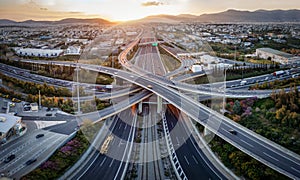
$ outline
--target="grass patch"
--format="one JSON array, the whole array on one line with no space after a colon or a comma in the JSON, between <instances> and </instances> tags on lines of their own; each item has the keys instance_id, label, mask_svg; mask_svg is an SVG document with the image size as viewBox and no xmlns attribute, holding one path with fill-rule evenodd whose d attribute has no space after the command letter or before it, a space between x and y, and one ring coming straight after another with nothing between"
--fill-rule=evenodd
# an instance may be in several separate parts
<instances>
[{"instance_id":1,"label":"grass patch","mask_svg":"<svg viewBox=\"0 0 300 180\"><path fill-rule=\"evenodd\" d=\"M181 63L176 59L170 56L163 54L161 55L161 59L163 63L165 68L166 68L167 72L169 72L173 71L177 69L181 66Z\"/></svg>"}]
</instances>

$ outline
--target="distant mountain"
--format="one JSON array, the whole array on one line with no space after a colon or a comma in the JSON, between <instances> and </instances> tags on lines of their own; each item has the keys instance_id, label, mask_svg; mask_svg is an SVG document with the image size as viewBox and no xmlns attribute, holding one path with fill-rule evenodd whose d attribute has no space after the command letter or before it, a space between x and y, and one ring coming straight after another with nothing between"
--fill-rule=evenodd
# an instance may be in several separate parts
<instances>
[{"instance_id":1,"label":"distant mountain","mask_svg":"<svg viewBox=\"0 0 300 180\"><path fill-rule=\"evenodd\" d=\"M99 18L87 19L81 19L71 18L67 18L69 19L65 19L58 21L54 22L57 24L61 24L74 23L92 23L105 24L109 24L113 23L109 21L104 19Z\"/></svg>"},{"instance_id":2,"label":"distant mountain","mask_svg":"<svg viewBox=\"0 0 300 180\"><path fill-rule=\"evenodd\" d=\"M211 23L234 22L232 23L239 22L300 22L300 10L259 10L251 12L252 11L246 11L232 10L233 9L218 13L210 14L203 14L199 16L192 15L188 14L183 14L175 16L173 15L159 15L149 16L136 21L140 22L147 22L168 23L191 22L207 22Z\"/></svg>"},{"instance_id":3,"label":"distant mountain","mask_svg":"<svg viewBox=\"0 0 300 180\"><path fill-rule=\"evenodd\" d=\"M195 19L196 21L205 22L300 22L300 10L269 10L271 11L263 10L259 10L251 12L252 11L246 11L232 10L232 9L224 12L212 14L204 14Z\"/></svg>"},{"instance_id":4,"label":"distant mountain","mask_svg":"<svg viewBox=\"0 0 300 180\"><path fill-rule=\"evenodd\" d=\"M12 24L17 22L11 20L5 19L0 19L0 25L3 24Z\"/></svg>"},{"instance_id":5,"label":"distant mountain","mask_svg":"<svg viewBox=\"0 0 300 180\"><path fill-rule=\"evenodd\" d=\"M58 21L38 21L30 20L19 22L14 21L5 19L0 19L0 25L25 25L29 24L40 25L52 25L69 24L75 23L78 24L91 24L95 23L100 24L113 24L113 23L107 20L99 18L86 19L68 18L67 19L63 19Z\"/></svg>"},{"instance_id":6,"label":"distant mountain","mask_svg":"<svg viewBox=\"0 0 300 180\"><path fill-rule=\"evenodd\" d=\"M155 23L169 23L192 22L197 22L220 23L226 23L233 22L231 23L246 22L252 23L257 22L300 22L300 10L268 10L246 11L242 11L230 9L224 12L209 14L203 14L199 16L192 15L188 14L181 14L176 16L174 15L164 15L166 14L148 16L144 18L132 21L130 22ZM86 23L91 24L89 23L108 24L116 24L110 21L100 18L86 19L66 18L68 19L64 19L57 21L39 21L29 20L21 22L17 22L5 19L0 19L0 25L25 25L29 24L44 25L56 25L74 23Z\"/></svg>"},{"instance_id":7,"label":"distant mountain","mask_svg":"<svg viewBox=\"0 0 300 180\"><path fill-rule=\"evenodd\" d=\"M144 18L137 20L135 20L135 22L150 23L150 22L155 23L178 23L183 22L190 21L196 17L198 16L189 15L189 14L180 15L174 16L176 15L168 15L162 14L160 15L156 15L148 16Z\"/></svg>"}]
</instances>

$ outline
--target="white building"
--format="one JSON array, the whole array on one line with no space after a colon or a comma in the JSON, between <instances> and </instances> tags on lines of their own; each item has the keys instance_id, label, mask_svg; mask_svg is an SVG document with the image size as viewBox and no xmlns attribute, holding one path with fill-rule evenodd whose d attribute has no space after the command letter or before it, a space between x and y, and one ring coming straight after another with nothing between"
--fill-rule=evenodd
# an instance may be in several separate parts
<instances>
[{"instance_id":1,"label":"white building","mask_svg":"<svg viewBox=\"0 0 300 180\"><path fill-rule=\"evenodd\" d=\"M291 64L300 62L300 57L296 56L294 56L291 54L290 54L273 49L269 48L258 48L260 49L256 49L256 56L263 59L268 59L281 64Z\"/></svg>"},{"instance_id":2,"label":"white building","mask_svg":"<svg viewBox=\"0 0 300 180\"><path fill-rule=\"evenodd\" d=\"M65 54L66 55L80 55L81 53L81 47L69 46L66 51Z\"/></svg>"},{"instance_id":3,"label":"white building","mask_svg":"<svg viewBox=\"0 0 300 180\"><path fill-rule=\"evenodd\" d=\"M200 65L192 65L191 70L193 73L202 71L202 66Z\"/></svg>"},{"instance_id":4,"label":"white building","mask_svg":"<svg viewBox=\"0 0 300 180\"><path fill-rule=\"evenodd\" d=\"M0 142L3 141L5 142L9 137L15 134L16 134L20 133L21 123L21 117L19 117L7 114L2 114L1 112L0 117Z\"/></svg>"},{"instance_id":5,"label":"white building","mask_svg":"<svg viewBox=\"0 0 300 180\"><path fill-rule=\"evenodd\" d=\"M219 62L218 58L211 56L206 54L206 55L201 56L201 58L200 62L204 64L215 64L219 63Z\"/></svg>"},{"instance_id":6,"label":"white building","mask_svg":"<svg viewBox=\"0 0 300 180\"><path fill-rule=\"evenodd\" d=\"M52 57L56 57L60 56L63 52L63 50L51 49L43 49L27 48L15 48L16 53L20 56L25 56L42 57L47 57L51 58Z\"/></svg>"}]
</instances>

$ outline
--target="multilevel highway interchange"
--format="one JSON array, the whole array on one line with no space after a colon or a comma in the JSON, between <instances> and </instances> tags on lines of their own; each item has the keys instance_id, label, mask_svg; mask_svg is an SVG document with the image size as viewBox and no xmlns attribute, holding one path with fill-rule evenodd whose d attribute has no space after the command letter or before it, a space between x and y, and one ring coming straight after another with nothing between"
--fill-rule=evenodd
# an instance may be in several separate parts
<instances>
[{"instance_id":1,"label":"multilevel highway interchange","mask_svg":"<svg viewBox=\"0 0 300 180\"><path fill-rule=\"evenodd\" d=\"M249 91L247 85L240 87L240 80L199 85L186 84L183 80L195 76L201 76L204 72L192 74L184 74L186 68L194 63L193 59L181 60L181 66L172 72L167 72L163 63L156 43L160 43L152 31L145 29L139 36L130 43L126 47L119 55L118 59L123 68L119 69L89 64L51 61L52 64L64 66L65 65L96 72L104 73L122 81L131 82L131 86L108 93L95 93L90 96L79 97L73 96L74 101L86 101L96 97L105 100L110 99L113 105L99 111L74 116L60 115L66 122L51 127L42 129L26 136L27 140L23 136L18 143L5 144L0 150L1 160L0 172L9 177L18 178L32 170L47 159L48 151L53 151L59 146L59 142L66 140L68 136L72 134L85 119L91 119L94 123L103 121L103 126L88 150L74 166L67 171L61 179L127 179L130 171L134 170L138 179L234 179L238 178L217 159L196 129L194 122L198 122L205 127L207 131L220 137L234 146L262 163L287 176L294 179L300 179L300 156L242 126L212 109L200 103L199 100L224 97L237 98L257 97L262 98L270 96L271 90ZM55 86L64 86L72 90L72 86L76 86L77 82L58 80L37 75L31 76L29 71L7 65L0 64L1 71L6 75L14 77L18 79L40 83L46 82ZM9 163L3 163L9 151L13 151L18 156ZM261 80L272 79L272 74L249 78L248 82ZM45 138L38 142L38 147L34 144L36 135L41 132L45 134ZM21 61L39 64L49 63L50 61L25 59ZM38 163L28 166L21 163L36 157ZM132 59L128 59L128 54L133 52L134 47L138 47ZM80 83L80 86L88 87L90 84ZM136 143L133 139L140 138L140 142Z\"/></svg>"}]
</instances>

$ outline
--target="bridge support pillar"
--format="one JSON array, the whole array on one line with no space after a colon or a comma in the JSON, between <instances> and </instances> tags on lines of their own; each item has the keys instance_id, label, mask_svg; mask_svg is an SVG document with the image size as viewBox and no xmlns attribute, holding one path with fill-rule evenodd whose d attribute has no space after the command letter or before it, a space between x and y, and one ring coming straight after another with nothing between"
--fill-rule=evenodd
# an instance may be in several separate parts
<instances>
[{"instance_id":1,"label":"bridge support pillar","mask_svg":"<svg viewBox=\"0 0 300 180\"><path fill-rule=\"evenodd\" d=\"M157 113L161 113L162 111L162 98L159 96L157 96Z\"/></svg>"},{"instance_id":2,"label":"bridge support pillar","mask_svg":"<svg viewBox=\"0 0 300 180\"><path fill-rule=\"evenodd\" d=\"M142 107L143 103L141 102L139 103L138 104L138 113L142 113Z\"/></svg>"},{"instance_id":3,"label":"bridge support pillar","mask_svg":"<svg viewBox=\"0 0 300 180\"><path fill-rule=\"evenodd\" d=\"M205 127L204 130L204 136L211 135L212 133L209 129Z\"/></svg>"}]
</instances>

